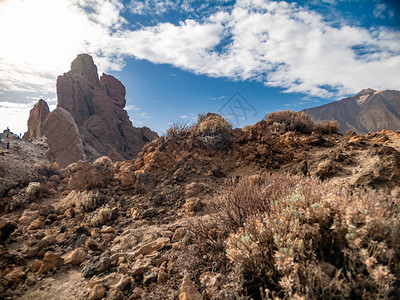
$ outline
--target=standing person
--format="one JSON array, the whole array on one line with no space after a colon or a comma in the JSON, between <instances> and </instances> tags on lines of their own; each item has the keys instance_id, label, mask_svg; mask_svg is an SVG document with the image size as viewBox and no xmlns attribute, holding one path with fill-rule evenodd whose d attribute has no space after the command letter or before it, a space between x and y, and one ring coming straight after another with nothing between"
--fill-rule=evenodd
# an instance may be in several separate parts
<instances>
[{"instance_id":1,"label":"standing person","mask_svg":"<svg viewBox=\"0 0 400 300\"><path fill-rule=\"evenodd\" d=\"M10 143L8 141L6 147L8 150L9 148Z\"/></svg>"}]
</instances>

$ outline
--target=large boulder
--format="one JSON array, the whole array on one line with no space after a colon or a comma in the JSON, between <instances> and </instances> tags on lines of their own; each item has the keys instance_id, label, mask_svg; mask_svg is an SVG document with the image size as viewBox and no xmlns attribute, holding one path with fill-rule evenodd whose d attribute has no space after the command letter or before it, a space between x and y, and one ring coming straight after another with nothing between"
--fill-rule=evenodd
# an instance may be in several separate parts
<instances>
[{"instance_id":1,"label":"large boulder","mask_svg":"<svg viewBox=\"0 0 400 300\"><path fill-rule=\"evenodd\" d=\"M48 115L42 126L43 133L46 137L49 148L45 153L50 161L59 163L60 167L65 167L74 162L86 159L80 134L75 121L69 112L62 108L58 107Z\"/></svg>"},{"instance_id":2,"label":"large boulder","mask_svg":"<svg viewBox=\"0 0 400 300\"><path fill-rule=\"evenodd\" d=\"M63 75L58 77L57 84L58 106L63 108L69 112L75 120L82 138L86 155L89 160L94 160L99 157L103 156L107 156L114 160L124 160L134 158L144 145L146 143L158 137L156 133L145 127L141 128L134 128L124 107L126 103L125 95L126 93L125 88L122 83L111 75L103 74L100 79L98 78L97 69L91 56L85 54L81 54L71 63L71 70Z\"/></svg>"},{"instance_id":3,"label":"large boulder","mask_svg":"<svg viewBox=\"0 0 400 300\"><path fill-rule=\"evenodd\" d=\"M34 106L31 110L30 113L28 121L28 131L24 134L23 139L25 140L32 139L36 139L43 134L42 129L42 125L49 113L50 113L49 108L47 104L44 100L40 99Z\"/></svg>"}]
</instances>

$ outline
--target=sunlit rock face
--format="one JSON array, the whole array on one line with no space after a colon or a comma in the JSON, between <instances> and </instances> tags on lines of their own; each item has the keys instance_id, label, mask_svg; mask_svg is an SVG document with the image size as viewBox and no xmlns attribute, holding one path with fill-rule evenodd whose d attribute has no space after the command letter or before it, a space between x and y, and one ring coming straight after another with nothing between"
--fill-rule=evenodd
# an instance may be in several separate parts
<instances>
[{"instance_id":1,"label":"sunlit rock face","mask_svg":"<svg viewBox=\"0 0 400 300\"><path fill-rule=\"evenodd\" d=\"M81 160L85 160L86 158L84 151L81 137L75 121L69 112L59 106L48 115L42 126L43 132L46 138L49 148L46 152L48 159L52 162L57 162L61 167L65 167L74 162Z\"/></svg>"},{"instance_id":2,"label":"sunlit rock face","mask_svg":"<svg viewBox=\"0 0 400 300\"><path fill-rule=\"evenodd\" d=\"M93 160L98 157L106 155L115 160L122 160L134 158L146 142L151 141L159 136L147 127L139 128L134 128L124 107L126 103L125 95L126 93L124 85L118 80L112 76L104 74L99 78L97 72L97 68L91 56L86 54L81 54L71 63L71 70L63 75L58 77L57 84L58 106L63 108L69 112L75 120L81 134L86 155L89 160Z\"/></svg>"},{"instance_id":3,"label":"sunlit rock face","mask_svg":"<svg viewBox=\"0 0 400 300\"><path fill-rule=\"evenodd\" d=\"M28 131L24 134L23 139L25 140L32 139L36 139L43 134L42 129L42 125L49 113L49 108L47 104L44 100L40 99L31 110L30 113L28 121Z\"/></svg>"}]
</instances>

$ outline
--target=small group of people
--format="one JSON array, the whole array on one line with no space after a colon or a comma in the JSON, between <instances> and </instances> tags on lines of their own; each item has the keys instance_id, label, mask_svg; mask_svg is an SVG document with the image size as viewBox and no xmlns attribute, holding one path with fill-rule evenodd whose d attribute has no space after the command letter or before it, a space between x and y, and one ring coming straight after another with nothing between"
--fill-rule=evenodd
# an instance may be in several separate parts
<instances>
[{"instance_id":1,"label":"small group of people","mask_svg":"<svg viewBox=\"0 0 400 300\"><path fill-rule=\"evenodd\" d=\"M9 127L7 127L6 133L7 131L6 135L7 139L9 137L9 133L10 133ZM6 147L6 149L9 149L10 148L10 144L7 140ZM2 134L0 134L0 143L1 143L3 138Z\"/></svg>"}]
</instances>

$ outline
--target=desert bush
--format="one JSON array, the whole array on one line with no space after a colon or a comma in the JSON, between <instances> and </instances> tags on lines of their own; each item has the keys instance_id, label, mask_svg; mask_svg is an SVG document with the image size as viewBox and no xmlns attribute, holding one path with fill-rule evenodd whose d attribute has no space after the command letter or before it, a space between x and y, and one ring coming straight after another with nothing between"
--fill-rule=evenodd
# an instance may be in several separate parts
<instances>
[{"instance_id":1,"label":"desert bush","mask_svg":"<svg viewBox=\"0 0 400 300\"><path fill-rule=\"evenodd\" d=\"M197 235L199 246L206 250L223 252L230 262L241 269L247 281L248 294L258 293L258 297L262 297L259 288L265 291L265 295L288 299L298 298L307 299L357 299L398 298L400 271L399 259L400 255L400 236L399 199L394 199L371 190L348 190L312 179L284 174L264 174L245 178L237 182L231 182L215 205L213 217L203 224L203 236Z\"/></svg>"},{"instance_id":2,"label":"desert bush","mask_svg":"<svg viewBox=\"0 0 400 300\"><path fill-rule=\"evenodd\" d=\"M39 164L35 164L33 170L33 174L40 179L44 179L49 178L53 175L60 175L61 171L60 172L60 168L57 162L55 162L53 163Z\"/></svg>"},{"instance_id":3,"label":"desert bush","mask_svg":"<svg viewBox=\"0 0 400 300\"><path fill-rule=\"evenodd\" d=\"M25 191L28 198L30 198L38 196L40 191L40 183L38 182L30 182Z\"/></svg>"},{"instance_id":4,"label":"desert bush","mask_svg":"<svg viewBox=\"0 0 400 300\"><path fill-rule=\"evenodd\" d=\"M306 134L310 133L315 130L315 122L312 117L308 115L303 112L297 112L290 110L283 111L278 111L267 115L266 118L268 125L272 125L277 126L277 124L283 125L285 132L290 131Z\"/></svg>"},{"instance_id":5,"label":"desert bush","mask_svg":"<svg viewBox=\"0 0 400 300\"><path fill-rule=\"evenodd\" d=\"M225 118L217 114L213 113L209 113L205 114L198 115L198 119L196 127L198 132L198 133L203 134L218 133L222 134L223 133L231 133L232 129L232 125L227 121L226 122Z\"/></svg>"},{"instance_id":6,"label":"desert bush","mask_svg":"<svg viewBox=\"0 0 400 300\"><path fill-rule=\"evenodd\" d=\"M67 196L64 200L64 202L70 202L75 204L75 206L79 211L84 212L89 212L95 209L100 205L103 203L103 198L97 190L97 192L84 190L85 191L78 191L72 190Z\"/></svg>"},{"instance_id":7,"label":"desert bush","mask_svg":"<svg viewBox=\"0 0 400 300\"><path fill-rule=\"evenodd\" d=\"M104 156L97 159L93 162L94 167L99 171L106 172L106 173L111 172L109 171L113 169L113 164L110 158L106 156Z\"/></svg>"},{"instance_id":8,"label":"desert bush","mask_svg":"<svg viewBox=\"0 0 400 300\"><path fill-rule=\"evenodd\" d=\"M97 227L104 224L108 221L111 220L112 214L111 209L107 207L102 207L90 220L90 225L96 227Z\"/></svg>"},{"instance_id":9,"label":"desert bush","mask_svg":"<svg viewBox=\"0 0 400 300\"><path fill-rule=\"evenodd\" d=\"M168 137L172 138L181 136L182 134L186 134L190 132L191 128L187 123L184 123L179 122L172 124L170 128L167 131L166 137Z\"/></svg>"},{"instance_id":10,"label":"desert bush","mask_svg":"<svg viewBox=\"0 0 400 300\"><path fill-rule=\"evenodd\" d=\"M199 114L197 124L194 126L195 130L198 135L198 139L202 147L206 149L217 149L221 150L227 148L230 144L231 137L232 131L232 125L221 116L217 114L213 113L209 113L205 114Z\"/></svg>"},{"instance_id":11,"label":"desert bush","mask_svg":"<svg viewBox=\"0 0 400 300\"><path fill-rule=\"evenodd\" d=\"M303 112L296 112L289 110L284 111L280 111L269 114L266 116L266 120L271 129L275 133L282 134L286 132L291 131L306 134L312 133L313 131L318 132L322 134L330 134L339 132L339 124L335 121L316 121L310 116Z\"/></svg>"},{"instance_id":12,"label":"desert bush","mask_svg":"<svg viewBox=\"0 0 400 300\"><path fill-rule=\"evenodd\" d=\"M339 132L341 130L337 121L332 120L330 121L317 121L316 124L316 131L322 134L334 134Z\"/></svg>"}]
</instances>

